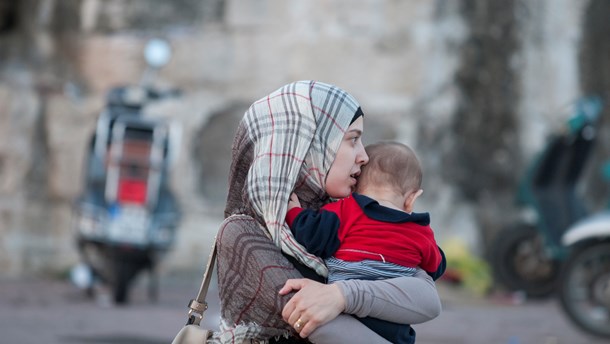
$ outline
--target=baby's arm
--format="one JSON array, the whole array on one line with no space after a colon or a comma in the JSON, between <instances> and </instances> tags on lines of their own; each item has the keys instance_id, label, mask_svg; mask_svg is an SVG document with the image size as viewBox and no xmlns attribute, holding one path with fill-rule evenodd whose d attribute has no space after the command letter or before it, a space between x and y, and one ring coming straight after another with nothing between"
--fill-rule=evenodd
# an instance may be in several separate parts
<instances>
[{"instance_id":1,"label":"baby's arm","mask_svg":"<svg viewBox=\"0 0 610 344\"><path fill-rule=\"evenodd\" d=\"M336 213L322 209L318 211L311 209L304 209L300 208L300 202L293 192L289 201L286 217L286 222L290 228L296 240L310 253L322 258L327 258L333 255L337 250L340 244L338 233L340 225L340 220Z\"/></svg>"},{"instance_id":2,"label":"baby's arm","mask_svg":"<svg viewBox=\"0 0 610 344\"><path fill-rule=\"evenodd\" d=\"M443 275L446 269L446 258L444 253L440 246L436 246L436 248L441 257L441 261L436 270L436 271L432 272L428 272L428 273L435 281Z\"/></svg>"},{"instance_id":3,"label":"baby's arm","mask_svg":"<svg viewBox=\"0 0 610 344\"><path fill-rule=\"evenodd\" d=\"M435 280L441 276L444 272L445 264L445 257L442 251L438 245L435 239L433 230L429 227L426 227L416 232L419 252L420 250L421 258L420 267L429 273L433 278Z\"/></svg>"}]
</instances>

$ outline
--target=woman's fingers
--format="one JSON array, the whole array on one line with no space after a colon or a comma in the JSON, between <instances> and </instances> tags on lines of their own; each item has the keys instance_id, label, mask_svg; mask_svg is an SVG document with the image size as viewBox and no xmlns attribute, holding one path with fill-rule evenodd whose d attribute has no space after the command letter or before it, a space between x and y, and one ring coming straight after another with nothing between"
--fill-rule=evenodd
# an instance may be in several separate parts
<instances>
[{"instance_id":1,"label":"woman's fingers","mask_svg":"<svg viewBox=\"0 0 610 344\"><path fill-rule=\"evenodd\" d=\"M294 329L296 332L300 334L303 329L308 323L310 321L308 321L303 317L298 317L295 321L291 323L291 325Z\"/></svg>"},{"instance_id":2,"label":"woman's fingers","mask_svg":"<svg viewBox=\"0 0 610 344\"><path fill-rule=\"evenodd\" d=\"M297 308L293 308L290 312L287 317L284 317L284 320L289 324L294 327L295 323L302 317L302 311L299 311L295 309ZM303 323L303 319L301 319L302 321Z\"/></svg>"},{"instance_id":3,"label":"woman's fingers","mask_svg":"<svg viewBox=\"0 0 610 344\"><path fill-rule=\"evenodd\" d=\"M295 290L300 290L305 284L308 280L306 279L289 279L285 284L279 291L280 296L281 295L285 295Z\"/></svg>"},{"instance_id":4,"label":"woman's fingers","mask_svg":"<svg viewBox=\"0 0 610 344\"><path fill-rule=\"evenodd\" d=\"M283 320L287 322L288 324L293 325L294 321L296 321L296 319L293 315L293 314L295 310L295 306L294 302L290 302L293 300L291 299L285 306L282 311L282 316ZM291 320L293 321L291 323L290 319ZM292 320L291 317L291 315L292 316Z\"/></svg>"},{"instance_id":5,"label":"woman's fingers","mask_svg":"<svg viewBox=\"0 0 610 344\"><path fill-rule=\"evenodd\" d=\"M282 312L282 317L288 324L293 325L297 321L301 311L297 311L296 306L297 306L299 297L295 297L299 294L295 294L287 303ZM303 288L304 284L305 286L309 280L305 279L289 279L282 288L279 292L280 295L285 295L293 291L297 291Z\"/></svg>"},{"instance_id":6,"label":"woman's fingers","mask_svg":"<svg viewBox=\"0 0 610 344\"><path fill-rule=\"evenodd\" d=\"M294 317L299 315L297 314L293 315L295 310L295 306L294 295L286 304L282 311L282 317L285 321L291 325L298 319ZM301 284L295 279L289 279L281 289L280 288L279 295L285 295L291 292L296 290L300 290Z\"/></svg>"}]
</instances>

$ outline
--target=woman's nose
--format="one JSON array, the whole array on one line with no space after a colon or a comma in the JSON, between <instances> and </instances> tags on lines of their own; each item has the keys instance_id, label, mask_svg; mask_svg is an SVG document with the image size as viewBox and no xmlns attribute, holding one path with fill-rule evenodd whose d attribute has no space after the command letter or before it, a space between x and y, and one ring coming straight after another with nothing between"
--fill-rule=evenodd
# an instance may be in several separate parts
<instances>
[{"instance_id":1,"label":"woman's nose","mask_svg":"<svg viewBox=\"0 0 610 344\"><path fill-rule=\"evenodd\" d=\"M364 148L365 147L362 147L361 152L358 156L358 158L357 162L363 165L367 164L369 160L369 158Z\"/></svg>"}]
</instances>

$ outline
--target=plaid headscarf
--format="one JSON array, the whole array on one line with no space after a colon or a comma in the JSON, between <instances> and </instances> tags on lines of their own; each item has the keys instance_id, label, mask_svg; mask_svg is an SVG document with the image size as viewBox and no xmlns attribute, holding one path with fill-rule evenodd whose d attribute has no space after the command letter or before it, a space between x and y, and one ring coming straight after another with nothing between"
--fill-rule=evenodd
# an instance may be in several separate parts
<instances>
[{"instance_id":1,"label":"plaid headscarf","mask_svg":"<svg viewBox=\"0 0 610 344\"><path fill-rule=\"evenodd\" d=\"M296 258L300 262L313 269L322 276L327 276L327 269L321 259L307 252L303 246L298 243L285 223L288 202L291 192L301 185L306 185L307 189L316 191L319 198L325 198L325 178L332 164L343 137L359 107L357 101L350 95L338 87L316 81L299 81L284 86L253 104L246 112L242 123L247 129L249 138L254 145L252 163L248 171L246 187L249 202L254 212L263 219L267 230L273 241L285 253Z\"/></svg>"}]
</instances>

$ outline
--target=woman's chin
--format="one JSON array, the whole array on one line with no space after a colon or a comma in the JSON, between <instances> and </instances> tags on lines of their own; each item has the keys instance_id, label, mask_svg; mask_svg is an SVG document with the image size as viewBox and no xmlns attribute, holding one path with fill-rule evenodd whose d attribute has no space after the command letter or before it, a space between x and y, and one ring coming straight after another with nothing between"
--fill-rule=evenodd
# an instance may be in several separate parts
<instances>
[{"instance_id":1,"label":"woman's chin","mask_svg":"<svg viewBox=\"0 0 610 344\"><path fill-rule=\"evenodd\" d=\"M347 189L347 190L332 192L327 192L328 195L332 198L336 199L340 199L345 198L351 195L352 193L351 189Z\"/></svg>"}]
</instances>

